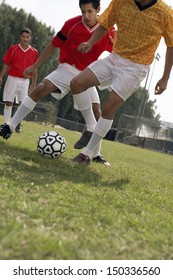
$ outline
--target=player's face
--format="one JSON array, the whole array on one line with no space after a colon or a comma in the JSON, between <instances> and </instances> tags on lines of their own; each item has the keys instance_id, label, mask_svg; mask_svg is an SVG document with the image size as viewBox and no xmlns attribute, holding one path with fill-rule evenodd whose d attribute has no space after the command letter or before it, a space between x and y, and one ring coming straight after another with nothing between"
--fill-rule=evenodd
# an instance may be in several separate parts
<instances>
[{"instance_id":1,"label":"player's face","mask_svg":"<svg viewBox=\"0 0 173 280\"><path fill-rule=\"evenodd\" d=\"M93 8L92 3L87 3L89 4L82 4L81 6L81 10L83 18L84 21L87 26L91 28L97 23L97 14L99 13L100 9L99 7L97 10Z\"/></svg>"},{"instance_id":2,"label":"player's face","mask_svg":"<svg viewBox=\"0 0 173 280\"><path fill-rule=\"evenodd\" d=\"M28 47L31 40L31 38L30 34L26 33L27 32L23 32L20 36L21 45L23 48L27 48Z\"/></svg>"}]
</instances>

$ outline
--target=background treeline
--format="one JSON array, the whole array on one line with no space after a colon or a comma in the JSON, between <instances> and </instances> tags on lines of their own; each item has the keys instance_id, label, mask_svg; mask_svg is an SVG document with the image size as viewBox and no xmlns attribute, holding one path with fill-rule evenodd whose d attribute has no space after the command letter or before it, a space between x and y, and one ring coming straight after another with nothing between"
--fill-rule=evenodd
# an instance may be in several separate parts
<instances>
[{"instance_id":1,"label":"background treeline","mask_svg":"<svg viewBox=\"0 0 173 280\"><path fill-rule=\"evenodd\" d=\"M49 42L58 30L55 31L52 27L46 25L38 21L32 14L28 14L22 9L18 10L8 5L3 1L0 5L0 36L1 40L0 47L0 69L2 66L2 59L7 49L10 45L15 44L19 42L19 33L23 27L29 27L32 31L33 35L32 40L32 46L36 48L40 53ZM123 113L124 114L136 116L139 114L139 109L141 101L142 96L145 95L146 96L145 101L146 99L145 111L143 117L159 119L159 115L155 116L156 102L149 100L149 94L140 87L124 104L118 111L116 114L113 126L116 127L118 123L120 115ZM80 113L73 108L73 100L70 94L58 103L50 97L47 97L46 101L52 102L56 106L58 107L57 112L59 117L75 120L79 122L83 122L83 119ZM38 75L38 83L48 74L57 67L58 63L58 49L52 57L51 57L39 68ZM107 91L105 90L99 93L102 104L107 95ZM0 102L2 99L3 86L0 93Z\"/></svg>"}]
</instances>

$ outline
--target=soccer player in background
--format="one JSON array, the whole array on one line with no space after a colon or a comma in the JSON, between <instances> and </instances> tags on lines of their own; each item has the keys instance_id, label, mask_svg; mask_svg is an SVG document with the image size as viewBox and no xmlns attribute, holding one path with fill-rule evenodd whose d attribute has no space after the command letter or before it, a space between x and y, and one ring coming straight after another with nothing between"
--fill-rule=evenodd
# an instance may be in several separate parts
<instances>
[{"instance_id":1,"label":"soccer player in background","mask_svg":"<svg viewBox=\"0 0 173 280\"><path fill-rule=\"evenodd\" d=\"M115 34L115 27L110 27L101 40L94 46L92 51L85 55L81 54L77 49L78 45L83 41L87 41L98 26L98 14L100 11L100 0L80 0L79 5L82 15L70 19L66 21L61 29L43 51L35 63L24 71L24 75L26 76L36 72L40 65L54 52L57 47L60 51L59 59L60 63L55 71L51 73L46 77L43 80L23 101L19 109L9 123L1 125L0 130L0 136L6 139L10 137L17 124L29 114L33 110L36 105L36 102L45 97L53 92L53 96L58 99L64 98L63 97L70 92L70 81L79 73L84 69L92 62L98 59L101 54L105 51L112 52L113 37ZM96 124L100 116L100 100L96 89L93 87L86 91L91 104L93 117L91 124L89 119L87 119L87 128L86 130L80 139L75 145L80 145L80 149L88 143ZM110 164L97 152L101 150L97 146L93 154L93 161L108 165Z\"/></svg>"},{"instance_id":2,"label":"soccer player in background","mask_svg":"<svg viewBox=\"0 0 173 280\"><path fill-rule=\"evenodd\" d=\"M163 71L163 75L157 83L155 87L155 94L160 94L166 89L173 62L173 13L172 8L167 5L163 0L112 0L107 9L99 16L98 20L100 25L95 31L90 39L81 44L78 49L84 56L89 53L98 41L102 38L112 25L117 24L118 34L116 43L113 47L113 52L104 59L94 62L71 81L71 88L75 101L81 112L86 120L90 117L90 123L92 118L91 108L88 97L85 93L79 94L88 88L95 86L109 86L111 90L102 109L102 115L99 120L88 144L79 155L72 160L81 164L86 164L91 161L93 152L95 148L110 129L113 121L114 116L117 110L132 94L146 76L149 70L150 65L153 61L156 50L162 37L163 37L167 48L165 58L165 66Z\"/></svg>"},{"instance_id":3,"label":"soccer player in background","mask_svg":"<svg viewBox=\"0 0 173 280\"><path fill-rule=\"evenodd\" d=\"M3 58L3 64L2 68L0 72L0 86L2 86L3 79L4 75L8 74L7 81L6 81L3 93L3 101L5 102L4 111L4 123L8 123L10 120L12 112L12 108L14 101L19 105L20 105L23 99L27 96L30 91L34 89L36 82L37 72L33 73L25 78L23 77L23 73L25 69L33 64L37 60L38 56L38 51L30 45L32 34L31 30L28 28L23 28L20 33L20 43L10 46L7 51ZM16 127L16 132L21 132L21 124L19 123ZM30 76L31 78L31 85L30 82Z\"/></svg>"}]
</instances>

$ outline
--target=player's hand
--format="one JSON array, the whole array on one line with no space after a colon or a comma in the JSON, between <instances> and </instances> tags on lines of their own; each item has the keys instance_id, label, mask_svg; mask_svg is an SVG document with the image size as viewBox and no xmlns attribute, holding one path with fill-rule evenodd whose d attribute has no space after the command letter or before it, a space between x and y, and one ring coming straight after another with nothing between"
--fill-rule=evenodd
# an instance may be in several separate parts
<instances>
[{"instance_id":1,"label":"player's hand","mask_svg":"<svg viewBox=\"0 0 173 280\"><path fill-rule=\"evenodd\" d=\"M30 78L32 74L36 72L37 71L37 67L36 67L33 65L29 67L24 70L23 74L24 78Z\"/></svg>"},{"instance_id":2,"label":"player's hand","mask_svg":"<svg viewBox=\"0 0 173 280\"><path fill-rule=\"evenodd\" d=\"M113 33L113 36L109 35L109 38L113 46L114 45L116 44L117 36L117 32L116 29Z\"/></svg>"},{"instance_id":3,"label":"player's hand","mask_svg":"<svg viewBox=\"0 0 173 280\"><path fill-rule=\"evenodd\" d=\"M92 48L92 45L90 43L86 42L82 42L78 47L78 51L84 54L85 53L89 52Z\"/></svg>"},{"instance_id":4,"label":"player's hand","mask_svg":"<svg viewBox=\"0 0 173 280\"><path fill-rule=\"evenodd\" d=\"M163 78L161 78L157 83L155 87L155 95L159 95L162 94L162 93L167 87L168 80Z\"/></svg>"}]
</instances>

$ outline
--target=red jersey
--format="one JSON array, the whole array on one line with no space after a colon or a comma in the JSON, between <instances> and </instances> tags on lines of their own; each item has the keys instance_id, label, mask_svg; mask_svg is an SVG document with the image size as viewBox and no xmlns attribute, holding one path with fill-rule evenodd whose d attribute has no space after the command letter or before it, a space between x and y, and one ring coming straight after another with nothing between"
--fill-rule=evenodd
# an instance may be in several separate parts
<instances>
[{"instance_id":1,"label":"red jersey","mask_svg":"<svg viewBox=\"0 0 173 280\"><path fill-rule=\"evenodd\" d=\"M26 68L30 66L37 60L38 56L38 52L36 49L29 45L29 47L25 50L22 48L20 44L15 44L17 45L12 45L7 51L4 57L3 58L3 62L9 66L10 67L8 73L8 75L15 76L13 77L23 78L23 73Z\"/></svg>"},{"instance_id":2,"label":"red jersey","mask_svg":"<svg viewBox=\"0 0 173 280\"><path fill-rule=\"evenodd\" d=\"M83 70L92 62L97 60L100 55L105 51L112 52L112 44L110 40L109 35L113 37L113 33L115 30L113 26L102 39L93 46L91 51L85 54L80 53L77 49L80 43L88 41L92 34L98 26L98 22L93 28L89 28L84 22L82 16L77 16L65 22L64 26L62 28L52 40L52 45L53 45L60 49L60 53L59 60L62 63L67 63L75 67L79 70Z\"/></svg>"}]
</instances>

